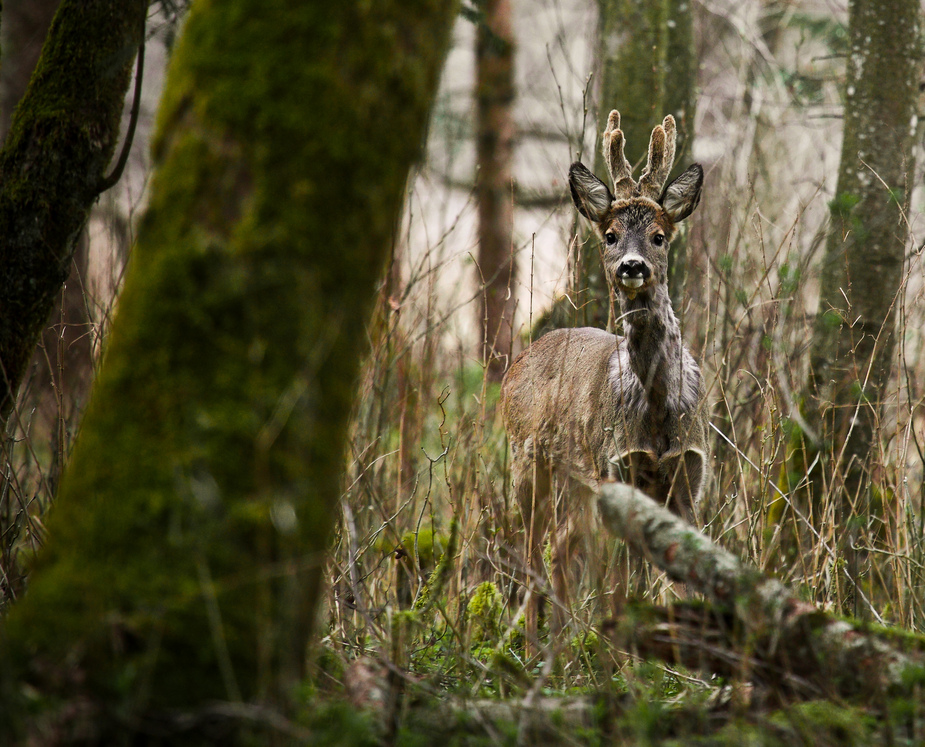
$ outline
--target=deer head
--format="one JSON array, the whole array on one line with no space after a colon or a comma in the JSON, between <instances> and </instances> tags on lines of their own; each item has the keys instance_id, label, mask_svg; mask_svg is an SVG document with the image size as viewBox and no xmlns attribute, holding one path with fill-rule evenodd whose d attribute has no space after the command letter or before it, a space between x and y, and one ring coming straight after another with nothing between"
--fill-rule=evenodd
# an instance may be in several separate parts
<instances>
[{"instance_id":1,"label":"deer head","mask_svg":"<svg viewBox=\"0 0 925 747\"><path fill-rule=\"evenodd\" d=\"M695 163L668 185L663 187L674 162L676 131L674 118L670 115L652 131L646 167L637 184L633 179L631 167L624 154L624 135L621 129L619 111L612 110L603 138L603 152L613 186L613 191L578 161L571 165L569 175L570 190L577 210L591 222L603 243L604 268L611 288L620 291L631 300L648 289L667 282L668 254L669 243L675 232L677 223L691 214L699 202L703 183L703 168Z\"/></svg>"}]
</instances>

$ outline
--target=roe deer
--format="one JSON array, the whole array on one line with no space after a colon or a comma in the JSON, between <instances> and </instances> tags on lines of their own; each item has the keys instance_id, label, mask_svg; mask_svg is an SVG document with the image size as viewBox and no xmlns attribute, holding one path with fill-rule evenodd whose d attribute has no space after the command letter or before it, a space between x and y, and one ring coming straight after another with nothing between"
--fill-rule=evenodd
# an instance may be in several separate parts
<instances>
[{"instance_id":1,"label":"roe deer","mask_svg":"<svg viewBox=\"0 0 925 747\"><path fill-rule=\"evenodd\" d=\"M652 131L646 168L637 185L625 155L619 112L611 111L602 144L614 192L579 162L570 165L569 182L574 205L591 223L603 242L603 262L609 287L619 300L624 337L593 328L559 329L544 335L516 358L502 382L501 407L513 454L512 473L527 536L527 583L543 570L543 548L548 531L553 530L551 561L552 590L556 600L550 622L551 639L564 630L564 606L567 602L567 568L576 538L576 513L588 531L593 508L587 497L601 479L619 479L636 485L690 521L701 490L706 468L706 412L701 372L684 345L667 290L668 248L677 223L690 215L699 202L704 170L696 163L663 189L675 156L675 121L670 115ZM539 596L531 593L525 610L528 652L536 643ZM557 511L555 504L557 481L568 505Z\"/></svg>"}]
</instances>

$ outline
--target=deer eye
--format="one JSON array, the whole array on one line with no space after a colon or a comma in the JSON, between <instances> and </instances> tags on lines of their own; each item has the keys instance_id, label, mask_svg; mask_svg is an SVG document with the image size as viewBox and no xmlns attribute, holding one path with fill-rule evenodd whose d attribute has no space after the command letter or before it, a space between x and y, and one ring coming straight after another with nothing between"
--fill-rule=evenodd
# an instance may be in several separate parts
<instances>
[{"instance_id":1,"label":"deer eye","mask_svg":"<svg viewBox=\"0 0 925 747\"><path fill-rule=\"evenodd\" d=\"M657 246L662 246L665 241L665 235L661 233L656 233L652 238L652 242Z\"/></svg>"},{"instance_id":2,"label":"deer eye","mask_svg":"<svg viewBox=\"0 0 925 747\"><path fill-rule=\"evenodd\" d=\"M604 237L607 244L611 246L617 243L617 238L614 232L607 232Z\"/></svg>"}]
</instances>

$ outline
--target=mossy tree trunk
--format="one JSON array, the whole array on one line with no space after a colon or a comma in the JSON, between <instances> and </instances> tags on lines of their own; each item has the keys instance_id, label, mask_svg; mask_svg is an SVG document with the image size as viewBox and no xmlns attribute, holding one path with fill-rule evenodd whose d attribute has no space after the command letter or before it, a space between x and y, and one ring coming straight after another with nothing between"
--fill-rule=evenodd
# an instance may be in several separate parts
<instances>
[{"instance_id":1,"label":"mossy tree trunk","mask_svg":"<svg viewBox=\"0 0 925 747\"><path fill-rule=\"evenodd\" d=\"M695 54L692 0L668 0L667 19L667 47L664 101L662 106L663 114L672 113L677 123L676 163L669 179L673 179L694 162L692 152L696 109L698 65ZM669 258L669 293L674 307L679 313L683 306L685 288L688 272L688 242L689 222L683 222L680 227L678 234L672 242Z\"/></svg>"},{"instance_id":2,"label":"mossy tree trunk","mask_svg":"<svg viewBox=\"0 0 925 747\"><path fill-rule=\"evenodd\" d=\"M512 164L514 137L513 103L515 94L514 73L514 44L510 0L480 0L476 45L476 85L477 171L475 188L478 216L478 265L482 290L479 309L482 334L482 359L486 362L489 381L500 381L509 363L512 350L513 330L515 264L513 252L513 197Z\"/></svg>"},{"instance_id":3,"label":"mossy tree trunk","mask_svg":"<svg viewBox=\"0 0 925 747\"><path fill-rule=\"evenodd\" d=\"M89 239L83 230L75 244L68 278L52 305L51 315L42 332L39 345L28 365L25 380L28 387L28 400L23 403L23 411L37 413L38 428L33 427L32 434L51 440L54 457L50 483L53 490L89 389L92 372L92 336L89 331L90 318L85 286L89 267ZM9 131L13 112L25 93L60 0L7 0L3 8L3 27L6 40L0 72L0 134L4 139Z\"/></svg>"},{"instance_id":4,"label":"mossy tree trunk","mask_svg":"<svg viewBox=\"0 0 925 747\"><path fill-rule=\"evenodd\" d=\"M598 134L604 131L610 110L617 107L621 113L621 125L626 137L625 151L628 160L636 167L644 163L652 128L661 122L664 115L662 108L665 96L669 39L668 32L668 0L598 0L599 16L599 56L601 68L600 108L598 114ZM595 170L604 175L608 173L599 147L595 150Z\"/></svg>"},{"instance_id":5,"label":"mossy tree trunk","mask_svg":"<svg viewBox=\"0 0 925 747\"><path fill-rule=\"evenodd\" d=\"M619 649L637 651L644 657L654 656L670 662L735 678L745 675L754 683L772 687L778 697L795 697L853 699L869 704L882 702L888 696L918 697L920 676L925 658L925 637L884 630L871 630L869 625L853 622L812 605L776 579L743 562L639 490L620 482L603 483L597 500L603 525L626 542L632 552L650 561L674 581L684 583L705 596L708 604L683 602L650 614L638 614L617 641Z\"/></svg>"},{"instance_id":6,"label":"mossy tree trunk","mask_svg":"<svg viewBox=\"0 0 925 747\"><path fill-rule=\"evenodd\" d=\"M14 115L0 157L0 403L0 426L7 422L29 361L71 267L74 250L90 209L97 196L119 136L122 107L136 53L142 38L147 0L64 0L52 23L43 52L27 90Z\"/></svg>"},{"instance_id":7,"label":"mossy tree trunk","mask_svg":"<svg viewBox=\"0 0 925 747\"><path fill-rule=\"evenodd\" d=\"M5 41L0 69L0 133L4 138L9 131L13 112L23 95L40 56L42 46L55 13L61 0L6 0L3 5L2 24Z\"/></svg>"},{"instance_id":8,"label":"mossy tree trunk","mask_svg":"<svg viewBox=\"0 0 925 747\"><path fill-rule=\"evenodd\" d=\"M621 126L626 136L626 157L637 169L644 165L652 129L670 112L678 123L677 158L671 179L690 164L695 109L697 65L693 45L693 18L690 0L598 0L598 57L600 68L599 108L594 150L594 172L606 179L607 170L600 148L600 140L610 111L615 108L621 112ZM580 246L570 297L579 309L576 313L568 300L558 305L544 325L549 327L583 325L605 327L613 316L613 308L603 270L600 243L588 232ZM680 235L672 242L672 255L669 259L669 286L673 302L678 305L686 276L686 236Z\"/></svg>"},{"instance_id":9,"label":"mossy tree trunk","mask_svg":"<svg viewBox=\"0 0 925 747\"><path fill-rule=\"evenodd\" d=\"M849 46L843 140L836 195L831 204L831 226L823 259L819 307L811 350L812 385L810 393L823 427L822 437L832 470L831 483L838 491L836 518L845 547L853 546L859 521L868 521L870 474L877 462L876 428L882 412L882 398L890 376L896 343L895 312L898 301L909 228L906 218L914 171L912 132L921 61L919 30L921 8L916 0L852 0L849 6Z\"/></svg>"},{"instance_id":10,"label":"mossy tree trunk","mask_svg":"<svg viewBox=\"0 0 925 747\"><path fill-rule=\"evenodd\" d=\"M216 716L203 705L211 701L257 700L284 708L303 675L324 558L341 483L347 422L355 393L358 364L366 348L364 330L376 285L389 250L410 166L421 150L421 142L455 12L454 4L440 1L305 3L297 0L203 0L193 6L174 52L153 147L157 167L105 359L49 524L49 542L35 563L26 597L12 609L1 634L5 706L37 693L46 708L45 718L57 718L73 729L88 728L103 743L115 729L142 732L153 723L163 733ZM46 712L54 702L64 704L56 714Z\"/></svg>"}]
</instances>

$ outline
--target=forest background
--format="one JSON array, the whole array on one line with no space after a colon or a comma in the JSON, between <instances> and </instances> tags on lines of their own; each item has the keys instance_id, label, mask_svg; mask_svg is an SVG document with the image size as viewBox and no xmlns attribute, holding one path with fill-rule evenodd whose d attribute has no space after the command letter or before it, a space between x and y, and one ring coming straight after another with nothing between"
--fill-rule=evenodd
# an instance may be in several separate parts
<instances>
[{"instance_id":1,"label":"forest background","mask_svg":"<svg viewBox=\"0 0 925 747\"><path fill-rule=\"evenodd\" d=\"M387 179L403 200L402 214L364 222L376 206L328 198L326 221L357 224L309 262L286 300L265 298L280 280L246 281L224 266L223 241L230 256L285 257L285 251L230 235L248 213L256 169L233 166L256 157L235 138L278 136L215 104L230 91L195 84L229 68L208 25L236 32L234 17L206 4L183 30L184 8L163 1L147 10L144 76L136 131L122 179L97 201L66 255L70 276L16 395L6 406L6 463L0 508L5 634L29 653L4 681L30 715L26 730L49 741L212 728L284 740L402 740L447 720L412 714L418 701L454 702L461 732L525 740L534 728L589 742L610 730L643 742L697 735L736 741L752 725L774 723L772 738L797 743L819 730L836 743L888 734L914 742L923 727L917 698L895 707L809 700L739 677L644 662L617 631L637 614L618 590L589 583L626 565L642 598L664 606L678 599L665 575L632 562L622 544L597 541L574 599L570 640L547 642L538 660L523 657L521 518L512 503L507 448L496 408L499 379L510 358L550 325L613 325L592 238L568 201L565 175L573 159L597 167L601 122L612 106L622 110L632 161L640 159L652 126L671 112L680 124L679 167L697 160L707 172L703 203L673 245L671 292L687 344L702 362L711 410L712 475L700 509L700 528L722 546L822 609L918 633L923 626L923 467L925 463L922 248L921 7L915 3L629 1L513 3L485 0L454 12L446 59L428 120L426 94L408 95L408 123L428 122L422 157L409 131L405 151L381 147L398 161L418 161L411 176ZM258 360L273 343L246 333L273 318L300 365L274 375L286 385L255 395L266 416L253 437L241 508L216 512L215 504L231 505L229 439L217 470L208 449L237 365L225 360ZM2 111L8 132L59 3L9 0L3 4ZM170 289L196 279L159 310L156 291L137 290L126 317L152 326L101 360L114 371L89 420L87 457L67 465L117 309L126 266L136 262ZM354 303L348 295L324 309L289 313L335 250L345 256L332 275L367 281L374 303L356 304L354 335L346 340L298 335ZM198 135L222 173L185 186L177 171L159 201L149 184L152 139L161 164L202 156L175 133L198 132L185 107L201 99L211 128ZM319 430L307 392L342 344L363 366L331 366L331 378L358 382L337 395L350 422L299 442L297 417ZM170 393L121 413L115 391L132 402L145 372L167 392L216 390L216 401L150 435L126 435L121 424L180 408ZM188 380L176 370L193 360L177 353L149 366L138 361L166 345L203 354L189 326L213 315L230 315L228 334L250 342L217 346L224 357ZM164 555L131 545L153 525L176 547L182 625L148 609L170 583L145 578ZM148 242L187 245L162 226L187 225L206 258L180 258L172 271L133 256L141 214L149 204ZM100 498L92 521L79 506L115 473L151 494L117 511ZM153 134L164 69L178 40L193 32L202 54L183 53ZM85 468L121 441L141 443L125 469ZM416 78L416 46L399 69L426 88L442 60L439 47L421 57L432 66ZM84 557L121 527L127 537L81 569L49 570ZM202 659L208 685L170 672L186 656ZM245 91L251 114L286 85L283 74L264 89ZM364 88L364 129L390 111ZM288 463L302 453L326 462L326 470L302 474ZM197 506L191 519L158 516L172 500ZM196 425L164 454L150 448L188 422ZM29 633L49 612L74 618L50 632ZM126 68L121 132L128 131L134 91ZM283 154L261 161L267 177L285 179ZM362 192L378 171L328 187ZM316 137L282 115L286 137ZM29 588L31 567L60 580ZM191 218L170 217L170 205L192 201ZM341 242L376 242L371 259ZM527 702L498 716L484 703ZM250 563L265 573L253 584L239 580ZM305 663L299 655L314 617L315 634ZM200 274L239 294L228 302ZM140 549L117 581L121 553ZM93 586L120 587L97 605ZM308 190L286 192L316 211ZM305 56L317 56L317 40L306 31ZM372 146L357 160L361 167L380 157ZM428 10L434 30L451 14ZM268 310L237 317L238 303ZM322 564L305 546L331 549ZM63 472L66 501L54 520ZM375 143L399 139L384 125ZM562 714L574 705L583 731ZM315 492L318 474L337 488ZM540 705L541 694L574 698ZM345 24L376 23L347 13ZM176 536L207 535L203 545ZM548 715L542 727L523 714Z\"/></svg>"}]
</instances>

